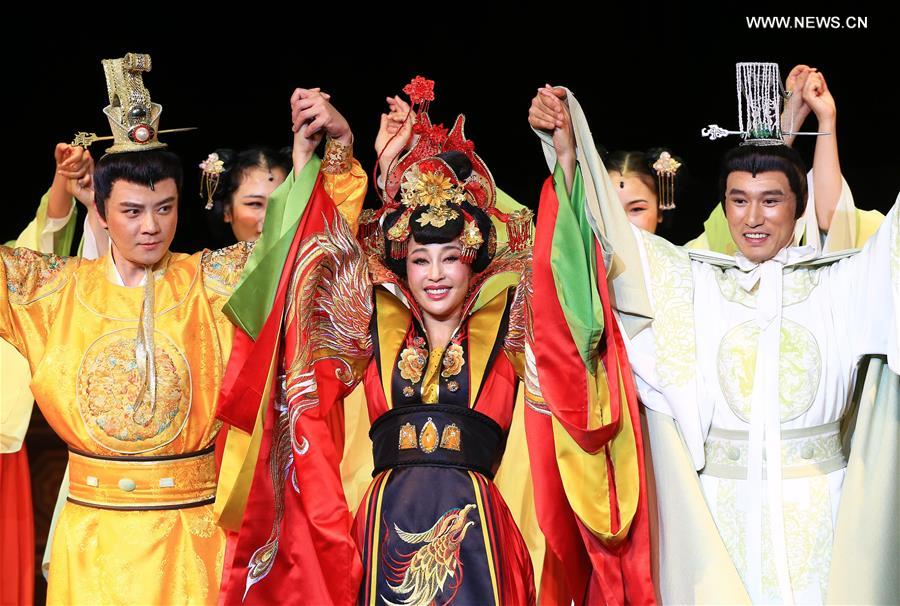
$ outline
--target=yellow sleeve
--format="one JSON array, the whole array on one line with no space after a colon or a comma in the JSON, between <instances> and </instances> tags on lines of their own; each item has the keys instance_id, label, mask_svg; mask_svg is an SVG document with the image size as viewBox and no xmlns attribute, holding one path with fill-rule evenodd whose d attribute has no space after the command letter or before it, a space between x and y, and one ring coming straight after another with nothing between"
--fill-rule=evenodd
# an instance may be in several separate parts
<instances>
[{"instance_id":1,"label":"yellow sleeve","mask_svg":"<svg viewBox=\"0 0 900 606\"><path fill-rule=\"evenodd\" d=\"M360 382L349 395L344 398L344 448L340 466L345 497L350 511L355 513L372 479L372 472L374 468L372 444L368 434L370 424L368 416L363 382Z\"/></svg>"},{"instance_id":2,"label":"yellow sleeve","mask_svg":"<svg viewBox=\"0 0 900 606\"><path fill-rule=\"evenodd\" d=\"M237 286L254 246L254 242L237 242L239 243L220 249L201 253L200 269L202 273L203 284L215 315L217 330L223 350L224 357L227 361L233 338L234 325L222 311L225 304Z\"/></svg>"},{"instance_id":3,"label":"yellow sleeve","mask_svg":"<svg viewBox=\"0 0 900 606\"><path fill-rule=\"evenodd\" d=\"M352 146L344 146L333 140L328 139L320 170L323 176L323 185L326 192L334 202L342 216L351 228L352 233L356 235L358 224L358 218L362 208L367 188L367 174L356 159L352 157Z\"/></svg>"},{"instance_id":4,"label":"yellow sleeve","mask_svg":"<svg viewBox=\"0 0 900 606\"><path fill-rule=\"evenodd\" d=\"M217 524L224 528L237 532L240 527L252 483L263 435L265 408L260 405L252 434L248 434L235 426L228 426L213 509L214 518Z\"/></svg>"},{"instance_id":5,"label":"yellow sleeve","mask_svg":"<svg viewBox=\"0 0 900 606\"><path fill-rule=\"evenodd\" d=\"M0 422L0 452L14 452L20 448L29 421L33 399L28 386L30 382L30 368L42 357L47 335L55 313L57 299L56 294L69 277L77 263L76 259L67 260L56 255L42 254L26 248L10 248L2 246L0 250L0 339L4 339L0 348Z\"/></svg>"},{"instance_id":6,"label":"yellow sleeve","mask_svg":"<svg viewBox=\"0 0 900 606\"><path fill-rule=\"evenodd\" d=\"M30 390L31 375L28 360L21 355L14 346L4 340L0 340L0 453L17 452L21 447L29 422L33 405L33 396ZM42 198L34 218L23 231L15 242L15 246L29 248L39 252L64 254L71 243L71 234L74 221L74 200L68 217L64 219L51 219L47 217L47 209L49 202L49 191Z\"/></svg>"},{"instance_id":7,"label":"yellow sleeve","mask_svg":"<svg viewBox=\"0 0 900 606\"><path fill-rule=\"evenodd\" d=\"M738 251L737 246L731 236L724 210L721 204L716 204L709 216L704 222L704 232L683 246L688 249L707 250L724 254L733 255Z\"/></svg>"},{"instance_id":8,"label":"yellow sleeve","mask_svg":"<svg viewBox=\"0 0 900 606\"><path fill-rule=\"evenodd\" d=\"M65 258L52 254L42 254L26 248L11 248L0 245L0 336L33 362L42 354L44 343L55 313L56 294L70 277L78 262L77 258Z\"/></svg>"}]
</instances>

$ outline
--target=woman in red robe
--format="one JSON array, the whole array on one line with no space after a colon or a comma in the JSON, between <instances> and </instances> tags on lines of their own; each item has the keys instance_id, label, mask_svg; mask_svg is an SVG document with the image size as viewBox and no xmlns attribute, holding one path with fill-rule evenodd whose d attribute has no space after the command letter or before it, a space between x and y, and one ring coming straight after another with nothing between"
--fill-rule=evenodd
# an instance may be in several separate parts
<instances>
[{"instance_id":1,"label":"woman in red robe","mask_svg":"<svg viewBox=\"0 0 900 606\"><path fill-rule=\"evenodd\" d=\"M412 148L387 165L381 210L362 220L358 243L321 190L315 190L297 228L268 321L240 358L232 358L219 415L237 430L252 431L259 406L271 403L260 426L262 444L240 531L228 551L222 594L224 603L350 603L412 606L434 604L531 604L536 600L531 561L515 522L492 480L503 454L519 380L525 381L530 460L535 479L538 516L556 565L545 566L542 602L652 602L640 455L640 433L632 385L617 344L615 322L609 322L597 361L605 368L580 385L595 392L592 399L574 389L565 402L547 401L540 392L545 376L535 365L530 213L525 209L500 211L494 179L464 134L462 116L451 130L430 123L426 112L434 84L417 77L405 90L419 109L414 128L402 128L381 155L398 154L411 134L418 135ZM340 454L326 419L359 380L364 383L373 444L374 478L353 520L344 501L339 472ZM570 505L565 490L583 490L578 502L598 502L597 512ZM581 482L559 469L569 464L603 479ZM535 282L548 292L549 264L536 264ZM303 103L294 112L302 119Z\"/></svg>"}]
</instances>

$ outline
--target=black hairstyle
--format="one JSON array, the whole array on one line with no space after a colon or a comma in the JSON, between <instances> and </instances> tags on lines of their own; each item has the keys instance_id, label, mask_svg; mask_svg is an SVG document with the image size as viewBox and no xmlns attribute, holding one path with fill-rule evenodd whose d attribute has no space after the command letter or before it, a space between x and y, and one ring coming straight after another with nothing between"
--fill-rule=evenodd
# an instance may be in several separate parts
<instances>
[{"instance_id":1,"label":"black hairstyle","mask_svg":"<svg viewBox=\"0 0 900 606\"><path fill-rule=\"evenodd\" d=\"M442 227L438 228L430 224L422 225L416 220L424 213L428 211L428 207L419 207L410 215L409 224L412 236L419 244L438 244L450 242L462 234L465 220L462 214L458 212L456 218L448 220ZM467 200L461 206L475 221L484 240L471 264L473 274L485 270L493 258L488 245L494 227L489 215ZM463 181L472 174L472 166L466 155L456 150L439 154L435 157L442 159L454 172L459 181ZM385 263L390 270L405 279L406 275L406 258L395 259L390 256L391 244L385 235ZM405 208L401 208L385 216L383 228L385 234L399 219Z\"/></svg>"},{"instance_id":2,"label":"black hairstyle","mask_svg":"<svg viewBox=\"0 0 900 606\"><path fill-rule=\"evenodd\" d=\"M628 151L620 150L618 151L609 152L603 160L608 171L615 171L624 175L629 174L636 176L642 180L654 193L658 195L658 191L656 175L651 166L653 160L649 160L648 154L640 151Z\"/></svg>"},{"instance_id":3,"label":"black hairstyle","mask_svg":"<svg viewBox=\"0 0 900 606\"><path fill-rule=\"evenodd\" d=\"M156 183L170 178L174 179L179 197L182 189L183 173L181 161L177 155L164 149L156 149L147 151L117 153L104 155L96 164L93 176L94 198L98 212L102 218L106 219L106 202L116 181L120 180L153 188Z\"/></svg>"},{"instance_id":4,"label":"black hairstyle","mask_svg":"<svg viewBox=\"0 0 900 606\"><path fill-rule=\"evenodd\" d=\"M724 210L727 179L731 172L749 172L755 177L757 173L775 171L783 173L786 177L789 185L796 198L795 219L799 219L805 211L808 195L805 165L799 153L794 149L785 145L758 146L754 145L743 145L729 150L722 158L719 176L719 191L720 199Z\"/></svg>"}]
</instances>

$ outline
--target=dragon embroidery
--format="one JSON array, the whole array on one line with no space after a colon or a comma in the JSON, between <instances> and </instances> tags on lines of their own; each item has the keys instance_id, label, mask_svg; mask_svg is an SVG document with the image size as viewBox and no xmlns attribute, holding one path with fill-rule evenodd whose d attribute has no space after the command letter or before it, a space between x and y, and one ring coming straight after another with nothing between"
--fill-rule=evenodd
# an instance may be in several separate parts
<instances>
[{"instance_id":1,"label":"dragon embroidery","mask_svg":"<svg viewBox=\"0 0 900 606\"><path fill-rule=\"evenodd\" d=\"M299 324L295 332L293 354L287 362L288 375L298 372L316 359L336 354L346 359L367 359L371 356L372 346L369 325L373 311L371 279L367 260L345 222L338 217L330 227L326 222L324 230L305 243L296 263L289 291L290 300L287 308L286 327L295 321ZM346 384L350 377L340 377Z\"/></svg>"},{"instance_id":2,"label":"dragon embroidery","mask_svg":"<svg viewBox=\"0 0 900 606\"><path fill-rule=\"evenodd\" d=\"M279 545L281 523L283 519L285 510L284 491L287 478L292 475L293 460L291 456L292 444L291 440L293 432L288 429L289 418L286 412L283 400L279 397L275 403L275 407L278 412L278 420L275 431L277 437L274 441L270 459L269 470L272 481L275 505L275 515L270 536L266 543L255 551L250 558L247 565L248 569L243 599L245 599L251 587L267 576L274 564Z\"/></svg>"},{"instance_id":3,"label":"dragon embroidery","mask_svg":"<svg viewBox=\"0 0 900 606\"><path fill-rule=\"evenodd\" d=\"M372 312L372 286L367 263L346 223L338 215L331 226L326 220L324 230L302 242L294 263L283 325L286 375L279 377L276 407L278 420L273 441L270 470L275 500L275 516L270 538L250 557L244 594L272 570L279 547L280 531L285 509L286 482L290 479L294 491L299 492L295 464L296 458L304 456L311 446L309 440L296 432L302 413L319 405L314 363L320 360L329 359L338 361L337 379L350 387L358 377L351 364L366 360L371 356L372 344L368 328Z\"/></svg>"},{"instance_id":4,"label":"dragon embroidery","mask_svg":"<svg viewBox=\"0 0 900 606\"><path fill-rule=\"evenodd\" d=\"M476 509L476 504L468 504L462 508L454 508L443 514L429 530L418 533L407 532L394 525L395 534L406 544L422 546L408 553L399 553L397 559L387 555L384 563L387 570L388 587L399 596L407 594L396 602L391 601L382 595L382 599L387 606L428 606L436 603L437 596L444 591L448 578L454 578L453 583L447 587L453 592L442 604L446 606L452 602L462 582L463 568L460 558L460 546L470 527L476 523L467 519L470 512Z\"/></svg>"}]
</instances>

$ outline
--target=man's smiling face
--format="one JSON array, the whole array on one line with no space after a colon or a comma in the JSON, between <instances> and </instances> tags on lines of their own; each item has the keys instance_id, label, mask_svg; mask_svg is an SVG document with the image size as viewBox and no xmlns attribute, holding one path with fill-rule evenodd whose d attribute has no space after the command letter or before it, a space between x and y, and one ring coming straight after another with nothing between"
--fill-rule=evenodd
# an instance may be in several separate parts
<instances>
[{"instance_id":1,"label":"man's smiling face","mask_svg":"<svg viewBox=\"0 0 900 606\"><path fill-rule=\"evenodd\" d=\"M797 197L791 189L786 175L779 171L758 172L755 176L750 172L734 171L727 176L724 205L731 235L740 250L749 260L758 263L771 259L783 248L789 245L793 238L796 216Z\"/></svg>"}]
</instances>

